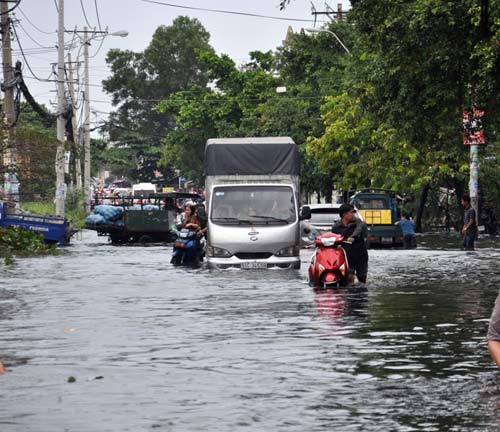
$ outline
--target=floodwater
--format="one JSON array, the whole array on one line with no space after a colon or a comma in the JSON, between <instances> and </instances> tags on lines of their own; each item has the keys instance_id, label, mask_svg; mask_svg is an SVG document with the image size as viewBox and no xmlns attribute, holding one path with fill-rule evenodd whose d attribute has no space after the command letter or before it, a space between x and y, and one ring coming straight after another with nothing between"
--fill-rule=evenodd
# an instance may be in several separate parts
<instances>
[{"instance_id":1,"label":"floodwater","mask_svg":"<svg viewBox=\"0 0 500 432\"><path fill-rule=\"evenodd\" d=\"M369 288L366 293L357 289L316 293L304 282L311 250L303 250L301 271L215 271L174 268L169 263L171 247L167 245L141 246L111 246L93 232L86 232L59 256L17 260L13 266L0 265L0 359L8 369L0 378L0 428L1 432L106 431L366 431L497 431L500 426L500 374L488 356L485 343L487 322L500 285L500 239L480 240L477 252L459 251L459 238L452 235L420 238L419 250L370 250Z\"/></svg>"}]
</instances>

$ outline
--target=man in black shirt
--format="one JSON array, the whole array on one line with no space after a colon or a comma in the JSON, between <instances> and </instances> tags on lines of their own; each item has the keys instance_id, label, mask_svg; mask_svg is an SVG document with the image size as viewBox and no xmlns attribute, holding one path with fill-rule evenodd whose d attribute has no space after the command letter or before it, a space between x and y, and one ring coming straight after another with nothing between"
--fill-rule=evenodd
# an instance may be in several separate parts
<instances>
[{"instance_id":1,"label":"man in black shirt","mask_svg":"<svg viewBox=\"0 0 500 432\"><path fill-rule=\"evenodd\" d=\"M464 225L461 232L463 236L463 245L465 250L474 250L474 242L478 234L476 214L475 210L471 207L471 200L469 196L465 195L461 197L461 204L464 209L464 220L463 218Z\"/></svg>"},{"instance_id":2,"label":"man in black shirt","mask_svg":"<svg viewBox=\"0 0 500 432\"><path fill-rule=\"evenodd\" d=\"M366 224L356 217L356 210L351 204L343 204L339 209L341 219L333 225L332 230L333 233L341 234L346 242L344 245L348 261L350 274L355 274L363 287L366 284L368 268L368 255L366 243L368 233Z\"/></svg>"}]
</instances>

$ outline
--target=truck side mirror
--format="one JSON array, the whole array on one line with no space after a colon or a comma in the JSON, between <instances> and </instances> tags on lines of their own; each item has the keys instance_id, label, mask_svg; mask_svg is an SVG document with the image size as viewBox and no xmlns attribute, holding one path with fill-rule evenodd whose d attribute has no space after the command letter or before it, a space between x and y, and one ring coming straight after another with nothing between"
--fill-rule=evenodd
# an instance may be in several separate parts
<instances>
[{"instance_id":1,"label":"truck side mirror","mask_svg":"<svg viewBox=\"0 0 500 432\"><path fill-rule=\"evenodd\" d=\"M303 220L311 219L311 210L309 206L303 206L300 213L300 219Z\"/></svg>"}]
</instances>

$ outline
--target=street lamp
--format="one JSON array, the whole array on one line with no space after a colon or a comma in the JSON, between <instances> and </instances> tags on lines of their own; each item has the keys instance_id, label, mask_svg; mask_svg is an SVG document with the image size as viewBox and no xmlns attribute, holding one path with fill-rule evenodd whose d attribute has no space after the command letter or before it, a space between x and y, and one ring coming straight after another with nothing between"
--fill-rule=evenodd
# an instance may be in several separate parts
<instances>
[{"instance_id":1,"label":"street lamp","mask_svg":"<svg viewBox=\"0 0 500 432\"><path fill-rule=\"evenodd\" d=\"M307 28L306 31L310 33L319 33L324 32L332 34L340 44L346 52L350 55L352 55L348 48L347 48L337 35L332 31L326 29L320 28L321 29L313 28Z\"/></svg>"}]
</instances>

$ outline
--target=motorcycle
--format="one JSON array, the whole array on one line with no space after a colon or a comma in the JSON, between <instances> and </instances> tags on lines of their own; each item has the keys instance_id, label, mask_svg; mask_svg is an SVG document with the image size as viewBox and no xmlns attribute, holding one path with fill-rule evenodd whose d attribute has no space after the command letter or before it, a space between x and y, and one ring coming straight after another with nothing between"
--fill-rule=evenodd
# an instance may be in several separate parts
<instances>
[{"instance_id":1,"label":"motorcycle","mask_svg":"<svg viewBox=\"0 0 500 432\"><path fill-rule=\"evenodd\" d=\"M200 241L195 230L191 230L187 228L183 228L177 232L177 237L174 243L171 263L175 265L192 265L194 266L199 265L201 248L200 245Z\"/></svg>"},{"instance_id":2,"label":"motorcycle","mask_svg":"<svg viewBox=\"0 0 500 432\"><path fill-rule=\"evenodd\" d=\"M346 287L350 283L349 272L348 262L345 250L342 246L343 236L335 233L327 232L317 237L314 241L316 248L315 252L312 257L308 271L309 275L309 285L316 288Z\"/></svg>"}]
</instances>

